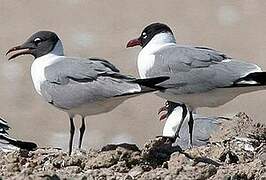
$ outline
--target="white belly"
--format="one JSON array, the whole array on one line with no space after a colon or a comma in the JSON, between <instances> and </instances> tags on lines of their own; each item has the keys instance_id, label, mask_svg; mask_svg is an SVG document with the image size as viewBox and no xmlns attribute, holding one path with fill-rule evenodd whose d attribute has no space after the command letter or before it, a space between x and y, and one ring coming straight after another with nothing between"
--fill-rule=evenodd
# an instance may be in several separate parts
<instances>
[{"instance_id":1,"label":"white belly","mask_svg":"<svg viewBox=\"0 0 266 180\"><path fill-rule=\"evenodd\" d=\"M70 116L74 116L74 115L78 114L84 117L91 115L95 115L108 112L111 111L128 98L121 98L117 97L119 98L114 98L102 101L97 101L99 102L85 104L75 108L69 110L65 110ZM62 110L64 110L63 108Z\"/></svg>"},{"instance_id":2,"label":"white belly","mask_svg":"<svg viewBox=\"0 0 266 180\"><path fill-rule=\"evenodd\" d=\"M204 107L216 107L224 104L230 101L236 97L241 94L248 93L254 91L262 90L266 89L266 87L264 86L249 86L251 87L247 87L227 88L218 88L214 90L203 93L185 94L179 95L175 95L167 91L163 93L162 92L156 93L159 96L170 101L177 102L181 102L186 104L193 108Z\"/></svg>"}]
</instances>

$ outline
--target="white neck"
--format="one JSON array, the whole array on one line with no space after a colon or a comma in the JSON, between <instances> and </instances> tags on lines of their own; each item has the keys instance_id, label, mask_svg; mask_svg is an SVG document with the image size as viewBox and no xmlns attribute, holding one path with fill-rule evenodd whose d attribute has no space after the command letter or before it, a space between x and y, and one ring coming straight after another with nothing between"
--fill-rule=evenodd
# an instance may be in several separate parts
<instances>
[{"instance_id":1,"label":"white neck","mask_svg":"<svg viewBox=\"0 0 266 180\"><path fill-rule=\"evenodd\" d=\"M41 84L46 80L45 73L45 68L59 61L63 60L64 59L59 57L62 57L64 55L62 42L59 40L52 51L49 53L45 55L35 59L31 67L31 74L34 86L37 92L41 95Z\"/></svg>"},{"instance_id":2,"label":"white neck","mask_svg":"<svg viewBox=\"0 0 266 180\"><path fill-rule=\"evenodd\" d=\"M137 61L139 74L141 77L142 78L146 78L146 74L148 70L152 68L154 63L155 57L154 53L160 49L161 48L165 46L176 44L176 41L174 35L168 32L169 33L167 33L163 32L165 33L160 33L154 36L148 43L140 52L138 56L138 63Z\"/></svg>"}]
</instances>

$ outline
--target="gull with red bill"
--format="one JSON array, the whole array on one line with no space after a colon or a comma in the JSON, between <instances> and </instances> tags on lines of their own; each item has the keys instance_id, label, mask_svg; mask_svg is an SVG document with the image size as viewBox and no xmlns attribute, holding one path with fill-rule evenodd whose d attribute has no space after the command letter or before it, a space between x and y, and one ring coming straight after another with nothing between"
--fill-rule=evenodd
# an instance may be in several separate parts
<instances>
[{"instance_id":1,"label":"gull with red bill","mask_svg":"<svg viewBox=\"0 0 266 180\"><path fill-rule=\"evenodd\" d=\"M208 47L197 47L186 45L178 45L171 29L166 24L158 23L153 23L144 28L144 29L139 37L128 42L127 47L141 46L141 50L138 56L137 63L140 77L143 78L158 76L169 76L170 79L158 84L166 89L157 93L157 95L167 100L172 105L176 103L183 104L183 108L175 111L177 119L175 124L171 118L170 126L167 119L165 127L171 131L172 138L176 138L179 132L180 128L187 115L182 114L188 112L189 117L189 124L190 142L192 145L193 116L191 113L199 107L216 107L225 104L241 94L266 89L266 72L262 72L261 68L254 64L231 58L223 53ZM169 110L169 106L165 106L162 110ZM168 118L172 111L163 117ZM169 133L163 133L163 135L168 136ZM174 130L178 131L175 134Z\"/></svg>"}]
</instances>

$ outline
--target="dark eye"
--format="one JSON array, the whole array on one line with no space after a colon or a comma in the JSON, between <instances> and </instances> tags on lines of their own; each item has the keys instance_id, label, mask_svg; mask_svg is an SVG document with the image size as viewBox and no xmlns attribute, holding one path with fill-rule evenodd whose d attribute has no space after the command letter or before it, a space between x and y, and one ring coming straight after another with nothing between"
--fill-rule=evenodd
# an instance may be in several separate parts
<instances>
[{"instance_id":1,"label":"dark eye","mask_svg":"<svg viewBox=\"0 0 266 180\"><path fill-rule=\"evenodd\" d=\"M36 38L35 38L33 42L37 45L42 41L42 39L38 37Z\"/></svg>"}]
</instances>

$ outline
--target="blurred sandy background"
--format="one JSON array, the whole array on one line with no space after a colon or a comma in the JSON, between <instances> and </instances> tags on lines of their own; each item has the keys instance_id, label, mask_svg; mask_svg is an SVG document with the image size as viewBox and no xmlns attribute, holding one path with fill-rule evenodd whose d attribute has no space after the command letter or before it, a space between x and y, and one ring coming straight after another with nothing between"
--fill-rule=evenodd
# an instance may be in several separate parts
<instances>
[{"instance_id":1,"label":"blurred sandy background","mask_svg":"<svg viewBox=\"0 0 266 180\"><path fill-rule=\"evenodd\" d=\"M11 134L18 137L36 141L41 146L50 145L60 147L66 147L68 143L69 129L69 122L65 113L58 110L43 101L33 88L30 75L30 68L33 58L28 56L21 57L10 63L4 55L7 49L22 42L33 33L40 30L51 30L57 32L63 41L66 55L74 56L106 58L119 67L123 73L137 75L136 59L140 48L129 49L125 48L127 41L138 36L145 26L153 22L165 22L173 29L178 43L209 46L224 52L233 57L256 63L266 70L266 1L252 1L248 0L236 1L205 0L197 1L183 1L173 0L169 1L141 0L130 1L126 0L100 0L96 1L88 0L48 0L44 1L24 0L0 0L0 81L1 85L0 92L0 115L7 120L12 128ZM127 101L110 113L88 117L86 135L83 148L94 147L112 142L131 142L142 143L149 138L161 134L163 123L158 121L157 111L164 101L154 95L146 95ZM199 112L206 115L231 115L243 110L256 119L265 123L266 101L266 92L257 92L238 97L233 101L221 107L213 109L202 108ZM80 121L75 121L78 129Z\"/></svg>"}]
</instances>

